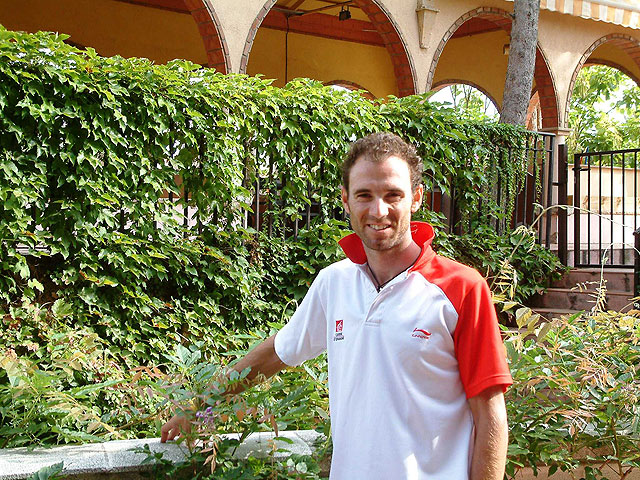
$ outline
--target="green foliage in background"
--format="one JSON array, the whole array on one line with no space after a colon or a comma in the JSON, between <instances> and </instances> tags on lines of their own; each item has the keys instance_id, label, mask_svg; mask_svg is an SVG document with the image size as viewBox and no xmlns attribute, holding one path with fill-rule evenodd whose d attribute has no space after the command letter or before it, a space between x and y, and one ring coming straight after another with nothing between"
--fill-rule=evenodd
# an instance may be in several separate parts
<instances>
[{"instance_id":1,"label":"green foliage in background","mask_svg":"<svg viewBox=\"0 0 640 480\"><path fill-rule=\"evenodd\" d=\"M640 148L640 87L624 73L614 68L602 65L594 65L582 69L578 75L571 98L569 113L569 125L572 131L567 140L569 154L587 151L596 152L636 148Z\"/></svg>"},{"instance_id":2,"label":"green foliage in background","mask_svg":"<svg viewBox=\"0 0 640 480\"><path fill-rule=\"evenodd\" d=\"M434 95L437 97L431 97L430 101L437 101L449 106L465 118L472 120L483 120L498 121L499 115L495 105L492 100L486 94L475 87L467 84L455 83L438 90Z\"/></svg>"},{"instance_id":3,"label":"green foliage in background","mask_svg":"<svg viewBox=\"0 0 640 480\"><path fill-rule=\"evenodd\" d=\"M185 337L209 338L208 332L228 326L253 326L277 319L290 298L299 300L316 271L341 256L334 241L346 232L346 223L330 220L339 210L340 161L352 140L375 130L393 130L414 143L425 160L425 186L454 196L459 216L456 225L472 234L485 226L506 222L529 160L522 154L526 133L511 126L461 122L451 111L440 112L419 95L375 104L352 92L339 92L309 80L295 80L282 89L269 86L271 81L239 75L222 75L181 60L157 66L144 59L102 58L90 49L82 51L63 43L64 37L43 33L32 35L0 30L0 201L0 301L8 307L24 298L46 305L63 298L73 315L62 320L88 326L116 348L131 368L145 361L158 361L165 341L184 341ZM315 218L312 229L291 237L294 226L313 205ZM250 229L255 208L262 209L260 233ZM422 217L442 225L443 216L425 210ZM252 188L259 177L262 194L257 208ZM498 175L502 182L500 202L494 196Z\"/></svg>"}]
</instances>

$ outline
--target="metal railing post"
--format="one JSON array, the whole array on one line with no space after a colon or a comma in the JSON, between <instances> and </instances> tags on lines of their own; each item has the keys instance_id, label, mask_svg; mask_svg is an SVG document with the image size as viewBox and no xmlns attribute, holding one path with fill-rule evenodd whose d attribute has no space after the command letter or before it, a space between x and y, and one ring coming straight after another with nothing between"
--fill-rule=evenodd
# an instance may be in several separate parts
<instances>
[{"instance_id":1,"label":"metal railing post","mask_svg":"<svg viewBox=\"0 0 640 480\"><path fill-rule=\"evenodd\" d=\"M634 262L634 297L640 296L640 227L634 233L635 239ZM640 309L640 300L637 300L634 304L634 308Z\"/></svg>"},{"instance_id":2,"label":"metal railing post","mask_svg":"<svg viewBox=\"0 0 640 480\"><path fill-rule=\"evenodd\" d=\"M548 155L548 161L546 167L543 171L543 175L547 175L546 200L541 199L544 208L550 207L553 202L553 189L554 183L553 181L555 165L555 154L554 156L556 135L546 135L548 142L543 140L543 167L544 165L544 160ZM545 247L550 250L551 236L551 211L547 211L545 214Z\"/></svg>"},{"instance_id":3,"label":"metal railing post","mask_svg":"<svg viewBox=\"0 0 640 480\"><path fill-rule=\"evenodd\" d=\"M580 258L580 240L581 236L580 227L580 197L581 193L580 188L580 178L581 166L580 168L581 156L578 154L574 154L574 165L573 169L574 173L574 190L573 194L574 200L574 207L573 211L574 219L574 230L573 234L574 238L574 267L578 267L581 263Z\"/></svg>"},{"instance_id":4,"label":"metal railing post","mask_svg":"<svg viewBox=\"0 0 640 480\"><path fill-rule=\"evenodd\" d=\"M560 262L564 265L568 265L567 223L568 219L567 211L568 195L568 173L567 150L566 144L560 144L558 147L558 180L557 184L558 190L558 205L561 206L557 211L558 227L558 255Z\"/></svg>"}]
</instances>

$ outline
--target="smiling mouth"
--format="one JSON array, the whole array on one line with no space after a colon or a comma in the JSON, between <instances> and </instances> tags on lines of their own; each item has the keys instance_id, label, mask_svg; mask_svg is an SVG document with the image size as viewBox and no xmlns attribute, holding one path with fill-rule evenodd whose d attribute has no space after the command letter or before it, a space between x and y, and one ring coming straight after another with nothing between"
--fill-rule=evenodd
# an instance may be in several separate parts
<instances>
[{"instance_id":1,"label":"smiling mouth","mask_svg":"<svg viewBox=\"0 0 640 480\"><path fill-rule=\"evenodd\" d=\"M382 231L387 229L390 228L390 225L380 225L368 224L368 226L372 229L376 231Z\"/></svg>"}]
</instances>

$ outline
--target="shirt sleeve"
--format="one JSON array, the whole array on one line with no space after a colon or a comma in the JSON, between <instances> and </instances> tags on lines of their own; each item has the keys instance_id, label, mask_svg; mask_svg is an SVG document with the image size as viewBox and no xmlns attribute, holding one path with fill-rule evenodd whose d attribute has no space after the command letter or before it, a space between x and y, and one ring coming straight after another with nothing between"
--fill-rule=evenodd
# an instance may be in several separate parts
<instances>
[{"instance_id":1,"label":"shirt sleeve","mask_svg":"<svg viewBox=\"0 0 640 480\"><path fill-rule=\"evenodd\" d=\"M289 321L276 335L274 346L276 353L282 362L290 366L299 365L305 361L318 355L326 349L327 339L327 326L325 310L322 299L324 288L323 273L322 270L314 281L302 302Z\"/></svg>"},{"instance_id":2,"label":"shirt sleeve","mask_svg":"<svg viewBox=\"0 0 640 480\"><path fill-rule=\"evenodd\" d=\"M474 397L489 387L502 386L504 390L513 383L506 359L506 353L499 330L496 312L491 298L491 294L485 279L480 279L467 292L460 307L458 322L454 335L455 350L459 365L460 375L466 394L467 398Z\"/></svg>"}]
</instances>

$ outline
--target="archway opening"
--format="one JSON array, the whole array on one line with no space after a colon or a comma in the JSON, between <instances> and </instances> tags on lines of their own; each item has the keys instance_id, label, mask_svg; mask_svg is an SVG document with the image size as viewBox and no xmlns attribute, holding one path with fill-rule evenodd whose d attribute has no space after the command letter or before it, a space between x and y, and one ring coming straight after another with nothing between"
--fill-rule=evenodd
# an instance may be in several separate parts
<instances>
[{"instance_id":1,"label":"archway opening","mask_svg":"<svg viewBox=\"0 0 640 480\"><path fill-rule=\"evenodd\" d=\"M570 153L589 151L596 152L618 150L630 148L640 148L640 88L638 79L622 68L600 62L590 61L579 72L573 85L568 113L568 126L572 130L566 142Z\"/></svg>"},{"instance_id":2,"label":"archway opening","mask_svg":"<svg viewBox=\"0 0 640 480\"><path fill-rule=\"evenodd\" d=\"M611 34L599 39L590 46L583 55L575 69L568 90L569 94L566 100L565 115L565 125L570 126L571 121L569 117L571 110L575 109L574 102L574 94L579 75L583 74L584 67L595 65L608 66L623 73L638 84L640 80L640 56L637 55L640 50L640 41L630 36L619 34Z\"/></svg>"},{"instance_id":3,"label":"archway opening","mask_svg":"<svg viewBox=\"0 0 640 480\"><path fill-rule=\"evenodd\" d=\"M356 91L360 93L362 97L372 101L376 100L376 97L369 91L363 87L355 83L344 80L334 80L336 81L327 82L324 84L337 90Z\"/></svg>"},{"instance_id":4,"label":"archway opening","mask_svg":"<svg viewBox=\"0 0 640 480\"><path fill-rule=\"evenodd\" d=\"M453 78L472 85L481 85L486 94L494 100L500 110L510 50L510 35L512 19L507 11L491 7L483 7L471 11L460 17L449 29L443 37L436 51L428 76L427 85L428 90ZM557 97L553 80L542 50L537 46L533 91L538 93L539 111L541 118L541 128L551 130L557 128L559 124Z\"/></svg>"},{"instance_id":5,"label":"archway opening","mask_svg":"<svg viewBox=\"0 0 640 480\"><path fill-rule=\"evenodd\" d=\"M621 65L592 56L574 76L567 112L568 125L570 129L567 144L570 162L580 165L579 169L571 168L575 178L569 183L568 203L582 208L574 219L574 246L581 251L576 257L576 262L628 265L633 263L633 233L640 225L640 163L637 158L640 147L640 89L638 77Z\"/></svg>"},{"instance_id":6,"label":"archway opening","mask_svg":"<svg viewBox=\"0 0 640 480\"><path fill-rule=\"evenodd\" d=\"M415 93L412 68L404 43L391 19L374 0L357 0L342 2L330 0L277 0L272 7L254 22L255 31L248 38L241 70L250 75L260 74L275 79L274 85L282 86L295 77L308 77L328 83L338 78L349 84L355 84L372 93L374 97L393 95L402 96Z\"/></svg>"},{"instance_id":7,"label":"archway opening","mask_svg":"<svg viewBox=\"0 0 640 480\"><path fill-rule=\"evenodd\" d=\"M462 82L444 82L434 88L435 93L429 98L429 102L445 104L461 115L461 117L477 120L498 120L499 116L499 112L495 100L479 87Z\"/></svg>"}]
</instances>

